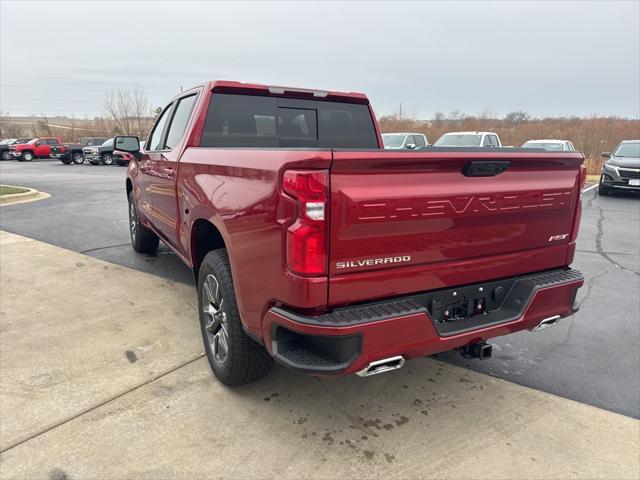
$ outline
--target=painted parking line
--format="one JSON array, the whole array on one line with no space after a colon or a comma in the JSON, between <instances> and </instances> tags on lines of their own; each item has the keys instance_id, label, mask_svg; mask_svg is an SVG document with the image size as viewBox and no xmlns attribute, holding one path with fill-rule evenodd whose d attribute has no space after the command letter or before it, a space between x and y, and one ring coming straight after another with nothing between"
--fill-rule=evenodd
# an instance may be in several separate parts
<instances>
[{"instance_id":1,"label":"painted parking line","mask_svg":"<svg viewBox=\"0 0 640 480\"><path fill-rule=\"evenodd\" d=\"M585 193L597 187L598 185L599 184L595 184L583 190L582 193Z\"/></svg>"}]
</instances>

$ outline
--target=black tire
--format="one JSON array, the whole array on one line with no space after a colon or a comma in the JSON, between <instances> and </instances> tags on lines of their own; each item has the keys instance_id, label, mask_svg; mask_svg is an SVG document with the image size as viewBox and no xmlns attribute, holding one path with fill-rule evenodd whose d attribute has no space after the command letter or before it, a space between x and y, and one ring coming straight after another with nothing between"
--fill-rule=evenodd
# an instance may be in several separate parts
<instances>
[{"instance_id":1,"label":"black tire","mask_svg":"<svg viewBox=\"0 0 640 480\"><path fill-rule=\"evenodd\" d=\"M9 160L11 158L9 152L7 151L3 151L0 157L3 160Z\"/></svg>"},{"instance_id":2,"label":"black tire","mask_svg":"<svg viewBox=\"0 0 640 480\"><path fill-rule=\"evenodd\" d=\"M101 161L103 165L105 165L109 166L113 164L114 163L113 156L114 155L106 153L101 155Z\"/></svg>"},{"instance_id":3,"label":"black tire","mask_svg":"<svg viewBox=\"0 0 640 480\"><path fill-rule=\"evenodd\" d=\"M129 162L125 160L118 160L117 163L119 166L123 167L127 166Z\"/></svg>"},{"instance_id":4,"label":"black tire","mask_svg":"<svg viewBox=\"0 0 640 480\"><path fill-rule=\"evenodd\" d=\"M217 249L208 253L201 264L198 277L198 307L201 329L206 356L215 376L224 384L230 386L237 386L261 379L268 375L272 369L274 361L265 348L248 337L243 330L236 301L229 261L226 249ZM221 299L217 314L211 295L216 290L215 296ZM207 292L205 284L209 287Z\"/></svg>"},{"instance_id":5,"label":"black tire","mask_svg":"<svg viewBox=\"0 0 640 480\"><path fill-rule=\"evenodd\" d=\"M76 152L72 154L72 159L73 163L79 165L84 163L85 162L85 158L83 154L80 152Z\"/></svg>"},{"instance_id":6,"label":"black tire","mask_svg":"<svg viewBox=\"0 0 640 480\"><path fill-rule=\"evenodd\" d=\"M132 192L130 192L128 197L129 205L129 220L131 244L135 251L142 253L153 253L157 250L159 243L159 238L155 233L148 229L140 223Z\"/></svg>"},{"instance_id":7,"label":"black tire","mask_svg":"<svg viewBox=\"0 0 640 480\"><path fill-rule=\"evenodd\" d=\"M598 194L601 195L610 195L611 193L611 188L607 186L603 183L603 178L601 174L599 185L598 188Z\"/></svg>"},{"instance_id":8,"label":"black tire","mask_svg":"<svg viewBox=\"0 0 640 480\"><path fill-rule=\"evenodd\" d=\"M34 159L34 154L31 152L28 151L23 153L21 161L30 162Z\"/></svg>"},{"instance_id":9,"label":"black tire","mask_svg":"<svg viewBox=\"0 0 640 480\"><path fill-rule=\"evenodd\" d=\"M62 159L62 157L60 160L62 164L68 165L72 163L72 160L70 158L66 158Z\"/></svg>"}]
</instances>

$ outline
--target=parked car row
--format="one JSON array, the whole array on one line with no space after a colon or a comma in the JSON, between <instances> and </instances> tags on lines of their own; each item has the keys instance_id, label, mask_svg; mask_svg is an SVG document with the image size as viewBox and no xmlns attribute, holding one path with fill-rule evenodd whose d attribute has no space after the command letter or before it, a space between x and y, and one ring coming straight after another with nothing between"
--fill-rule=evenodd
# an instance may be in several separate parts
<instances>
[{"instance_id":1,"label":"parked car row","mask_svg":"<svg viewBox=\"0 0 640 480\"><path fill-rule=\"evenodd\" d=\"M125 152L114 152L113 144L114 138L89 137L83 138L77 143L62 143L61 137L40 137L36 138L7 139L0 141L0 159L5 160L14 160L29 162L36 158L52 158L60 160L64 164L82 164L86 161L94 165L111 165L115 163L121 166L126 166L133 156Z\"/></svg>"},{"instance_id":2,"label":"parked car row","mask_svg":"<svg viewBox=\"0 0 640 480\"><path fill-rule=\"evenodd\" d=\"M437 147L472 147L499 148L504 147L499 136L493 132L469 131L464 132L452 132L446 133L439 138L432 146ZM401 149L412 150L430 146L426 136L422 133L408 132L410 133L386 133L382 135L384 145L385 149ZM571 141L565 140L545 139L543 140L530 140L524 143L521 148L541 148L548 151L576 151Z\"/></svg>"}]
</instances>

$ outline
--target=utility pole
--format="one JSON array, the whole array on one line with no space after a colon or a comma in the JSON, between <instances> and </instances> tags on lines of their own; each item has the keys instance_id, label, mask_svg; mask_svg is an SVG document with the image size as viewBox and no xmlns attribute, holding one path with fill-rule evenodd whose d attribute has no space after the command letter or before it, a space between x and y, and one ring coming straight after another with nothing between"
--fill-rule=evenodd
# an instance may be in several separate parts
<instances>
[{"instance_id":1,"label":"utility pole","mask_svg":"<svg viewBox=\"0 0 640 480\"><path fill-rule=\"evenodd\" d=\"M401 119L403 115L402 112L402 104L400 101L399 108L399 118Z\"/></svg>"}]
</instances>

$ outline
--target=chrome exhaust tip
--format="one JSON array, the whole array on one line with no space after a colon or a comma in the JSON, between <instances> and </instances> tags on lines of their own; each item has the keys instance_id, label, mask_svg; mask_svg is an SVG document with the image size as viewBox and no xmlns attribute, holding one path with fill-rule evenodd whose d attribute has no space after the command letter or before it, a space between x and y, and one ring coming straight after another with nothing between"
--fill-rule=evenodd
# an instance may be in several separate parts
<instances>
[{"instance_id":1,"label":"chrome exhaust tip","mask_svg":"<svg viewBox=\"0 0 640 480\"><path fill-rule=\"evenodd\" d=\"M562 316L558 315L553 315L555 316L548 317L542 320L536 327L532 329L533 333L544 329L550 327L554 326L558 323Z\"/></svg>"},{"instance_id":2,"label":"chrome exhaust tip","mask_svg":"<svg viewBox=\"0 0 640 480\"><path fill-rule=\"evenodd\" d=\"M369 363L365 368L355 373L361 377L366 377L402 368L405 363L405 360L403 356L395 356Z\"/></svg>"}]
</instances>

